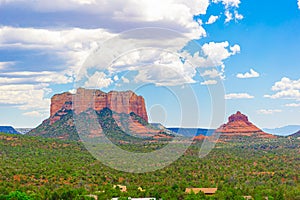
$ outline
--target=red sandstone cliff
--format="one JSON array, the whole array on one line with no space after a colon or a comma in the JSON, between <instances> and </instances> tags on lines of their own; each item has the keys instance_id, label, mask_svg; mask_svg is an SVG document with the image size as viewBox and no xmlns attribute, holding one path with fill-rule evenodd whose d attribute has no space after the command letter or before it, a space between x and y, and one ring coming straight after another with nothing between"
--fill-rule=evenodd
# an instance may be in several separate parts
<instances>
[{"instance_id":1,"label":"red sandstone cliff","mask_svg":"<svg viewBox=\"0 0 300 200\"><path fill-rule=\"evenodd\" d=\"M73 110L77 114L85 111L91 108L97 111L99 111L106 107L118 113L124 113L129 114L133 112L141 117L148 122L148 118L146 110L144 98L135 94L134 92L130 91L120 92L112 91L108 93L103 92L99 90L79 88L75 95L67 92L60 94L54 95L51 99L50 118L52 123L60 119L59 115L63 115L65 110Z\"/></svg>"},{"instance_id":2,"label":"red sandstone cliff","mask_svg":"<svg viewBox=\"0 0 300 200\"><path fill-rule=\"evenodd\" d=\"M238 135L249 136L256 135L260 137L264 137L271 138L275 137L275 136L265 133L264 132L249 121L247 116L238 111L236 114L231 115L228 119L228 123L224 124L215 131L215 132L220 133L222 133L222 135L231 136Z\"/></svg>"}]
</instances>

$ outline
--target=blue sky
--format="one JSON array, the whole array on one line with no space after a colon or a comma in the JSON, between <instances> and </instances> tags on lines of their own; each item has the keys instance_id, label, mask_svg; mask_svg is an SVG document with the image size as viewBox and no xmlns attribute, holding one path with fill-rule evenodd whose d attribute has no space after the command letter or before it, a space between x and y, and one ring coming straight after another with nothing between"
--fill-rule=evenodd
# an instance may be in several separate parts
<instances>
[{"instance_id":1,"label":"blue sky","mask_svg":"<svg viewBox=\"0 0 300 200\"><path fill-rule=\"evenodd\" d=\"M283 1L259 0L201 0L189 1L178 0L154 1L114 0L110 1L100 0L57 0L38 2L31 0L0 0L0 125L11 125L17 127L35 127L49 116L50 99L53 94L71 90L77 85L92 88L98 87L104 91L130 89L145 97L151 121L160 122L168 126L195 126L193 119L199 119L197 126L216 128L218 124L226 121L225 117L239 110L248 115L250 120L262 128L271 128L300 123L299 115L300 107L300 3L295 0ZM156 44L155 48L126 53L109 66L91 67L85 61L91 59L93 63L105 55L108 59L112 52L116 53L125 52L132 44L148 46ZM227 103L223 119L212 122L213 110L220 109L221 114L223 102ZM147 36L147 31L122 33L137 28L141 29L146 27L161 27L161 33L156 29L151 36ZM194 92L194 96L189 100L179 96L188 92L190 87ZM103 56L97 55L93 58L89 57L92 52L104 53L101 47L110 46ZM209 95L209 90L219 91L224 85L224 91L212 96ZM181 91L178 95L174 99L174 91ZM182 114L183 106L189 114ZM182 63L178 55L188 62ZM214 105L211 98L218 98ZM195 104L193 97L197 101L197 109Z\"/></svg>"}]
</instances>

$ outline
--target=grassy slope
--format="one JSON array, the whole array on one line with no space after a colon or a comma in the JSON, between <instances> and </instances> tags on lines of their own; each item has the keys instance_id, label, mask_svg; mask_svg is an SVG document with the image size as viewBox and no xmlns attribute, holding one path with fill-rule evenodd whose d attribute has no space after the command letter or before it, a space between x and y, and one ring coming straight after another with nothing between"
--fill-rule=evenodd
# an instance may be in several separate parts
<instances>
[{"instance_id":1,"label":"grassy slope","mask_svg":"<svg viewBox=\"0 0 300 200\"><path fill-rule=\"evenodd\" d=\"M247 140L235 141L224 144L220 144L204 159L198 159L198 149L200 144L192 146L184 156L168 167L158 171L144 174L133 174L116 171L105 166L99 161L94 159L85 149L81 143L76 142L25 136L0 134L0 153L1 157L0 164L0 194L6 194L11 191L20 190L39 199L48 198L55 192L59 194L63 191L76 189L82 190L82 194L105 190L113 184L123 184L129 187L129 194L132 195L138 186L143 186L149 196L158 195L167 199L174 197L175 199L188 197L183 192L186 187L219 187L217 197L227 194L273 196L277 195L278 191L282 191L286 199L300 198L299 168L300 164L299 145L299 140L290 140L283 138L269 141L265 140L257 140L253 141ZM258 174L262 172L276 172L273 174ZM129 144L123 148L132 148Z\"/></svg>"}]
</instances>

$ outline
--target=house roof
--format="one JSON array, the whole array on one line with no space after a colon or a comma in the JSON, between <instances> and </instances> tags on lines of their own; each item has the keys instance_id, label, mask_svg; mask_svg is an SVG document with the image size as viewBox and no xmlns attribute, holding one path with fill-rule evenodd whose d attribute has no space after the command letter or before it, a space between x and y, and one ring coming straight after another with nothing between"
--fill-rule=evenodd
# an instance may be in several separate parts
<instances>
[{"instance_id":1,"label":"house roof","mask_svg":"<svg viewBox=\"0 0 300 200\"><path fill-rule=\"evenodd\" d=\"M217 188L186 188L185 192L188 193L194 192L196 194L200 192L200 191L204 193L205 194L215 194L217 190Z\"/></svg>"}]
</instances>

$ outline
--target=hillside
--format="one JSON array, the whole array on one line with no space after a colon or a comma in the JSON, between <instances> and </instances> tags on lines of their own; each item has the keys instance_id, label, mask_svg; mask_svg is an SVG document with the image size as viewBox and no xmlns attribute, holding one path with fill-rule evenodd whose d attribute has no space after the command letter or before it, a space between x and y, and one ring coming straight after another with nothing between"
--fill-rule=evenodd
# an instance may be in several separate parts
<instances>
[{"instance_id":1,"label":"hillside","mask_svg":"<svg viewBox=\"0 0 300 200\"><path fill-rule=\"evenodd\" d=\"M0 126L0 132L4 133L13 134L21 134L13 128L14 127L8 126Z\"/></svg>"},{"instance_id":2,"label":"hillside","mask_svg":"<svg viewBox=\"0 0 300 200\"><path fill-rule=\"evenodd\" d=\"M199 159L199 151L202 143L196 143L189 148L183 156L173 163L165 168L157 171L140 174L126 173L109 168L93 157L85 148L83 144L78 142L21 135L0 134L0 152L2 159L0 159L0 199L5 199L10 194L14 194L18 191L32 200L47 199L51 200L60 199L85 199L84 196L90 194L97 195L99 199L109 199L120 196L127 197L141 197L148 196L166 199L200 199L184 192L187 187L217 187L218 190L214 197L218 199L239 199L243 196L250 195L257 199L262 199L267 196L271 199L281 199L292 200L300 198L299 181L299 156L300 141L281 138L270 140L255 138L229 143L218 143L207 157ZM118 184L127 186L127 193L122 193L112 186ZM145 152L157 149L157 144L151 144L143 147ZM136 145L122 144L123 149L132 150ZM142 187L146 192L139 191L138 187ZM201 199L211 199L208 197L201 197Z\"/></svg>"},{"instance_id":3,"label":"hillside","mask_svg":"<svg viewBox=\"0 0 300 200\"><path fill-rule=\"evenodd\" d=\"M300 129L299 131L289 136L292 136L290 137L300 138Z\"/></svg>"}]
</instances>

